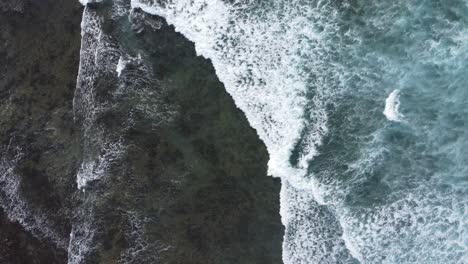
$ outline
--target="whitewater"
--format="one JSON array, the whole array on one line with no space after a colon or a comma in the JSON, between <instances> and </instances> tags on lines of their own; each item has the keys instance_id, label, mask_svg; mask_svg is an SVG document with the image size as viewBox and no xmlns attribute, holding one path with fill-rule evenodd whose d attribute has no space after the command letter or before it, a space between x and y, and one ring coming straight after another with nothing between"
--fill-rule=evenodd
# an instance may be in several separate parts
<instances>
[{"instance_id":1,"label":"whitewater","mask_svg":"<svg viewBox=\"0 0 468 264\"><path fill-rule=\"evenodd\" d=\"M283 261L287 264L332 263L466 263L468 259L467 138L466 134L468 69L465 62L468 56L468 5L460 0L447 3L440 1L338 1L270 0L266 1L244 0L177 0L171 1L131 0L131 8L163 17L188 39L194 42L198 54L211 60L221 81L266 146L270 157L268 168L269 175L281 178L282 183L280 212L285 230L283 245ZM114 70L120 75L125 68L125 60L117 55ZM86 168L97 165L82 164L81 175L91 175ZM83 177L77 180L82 188L90 178ZM84 116L85 124L95 117Z\"/></svg>"}]
</instances>

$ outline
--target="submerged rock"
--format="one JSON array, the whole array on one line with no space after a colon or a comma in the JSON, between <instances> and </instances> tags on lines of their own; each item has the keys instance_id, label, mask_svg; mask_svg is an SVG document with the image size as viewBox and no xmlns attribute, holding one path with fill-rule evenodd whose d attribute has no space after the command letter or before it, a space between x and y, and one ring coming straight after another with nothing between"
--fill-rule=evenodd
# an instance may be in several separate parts
<instances>
[{"instance_id":1,"label":"submerged rock","mask_svg":"<svg viewBox=\"0 0 468 264\"><path fill-rule=\"evenodd\" d=\"M127 3L111 2L100 5L86 5L84 13L80 64L79 59L80 35L79 28L82 9L76 1L45 1L25 11L26 16L10 14L0 17L0 36L4 46L0 48L0 60L7 62L0 66L0 148L2 156L0 186L0 204L5 211L0 233L14 225L16 229L9 234L29 234L23 238L41 263L243 263L281 263L281 243L283 232L279 214L279 181L266 176L267 152L241 111L237 109L216 75L210 61L196 55L194 45L178 33L161 18L147 15L138 10L129 11ZM13 196L24 204L25 214L12 218L10 202ZM23 241L11 247L1 254L15 255L25 251ZM12 178L18 188L4 188Z\"/></svg>"},{"instance_id":2,"label":"submerged rock","mask_svg":"<svg viewBox=\"0 0 468 264\"><path fill-rule=\"evenodd\" d=\"M73 210L72 199L74 178L80 158L80 146L73 122L72 103L79 60L79 26L81 15L80 5L72 1L10 1L9 3L21 8L21 13L8 11L0 13L0 62L0 142L0 205L2 209L0 231L9 242L0 254L1 263L66 263L68 242L70 230L70 217Z\"/></svg>"},{"instance_id":3,"label":"submerged rock","mask_svg":"<svg viewBox=\"0 0 468 264\"><path fill-rule=\"evenodd\" d=\"M10 0L6 1L1 1L0 4L0 10L5 11L3 12L10 11L22 13L24 10L26 2L25 4L25 1L27 0Z\"/></svg>"}]
</instances>

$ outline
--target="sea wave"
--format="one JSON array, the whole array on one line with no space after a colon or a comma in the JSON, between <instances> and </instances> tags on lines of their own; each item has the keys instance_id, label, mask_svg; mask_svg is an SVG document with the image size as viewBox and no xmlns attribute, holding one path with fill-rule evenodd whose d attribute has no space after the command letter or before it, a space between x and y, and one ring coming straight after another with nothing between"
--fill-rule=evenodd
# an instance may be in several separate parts
<instances>
[{"instance_id":1,"label":"sea wave","mask_svg":"<svg viewBox=\"0 0 468 264\"><path fill-rule=\"evenodd\" d=\"M385 108L383 112L387 119L391 121L397 121L397 122L401 121L401 120L403 116L399 111L400 104L399 97L399 90L395 90L390 93L388 97L385 101Z\"/></svg>"}]
</instances>

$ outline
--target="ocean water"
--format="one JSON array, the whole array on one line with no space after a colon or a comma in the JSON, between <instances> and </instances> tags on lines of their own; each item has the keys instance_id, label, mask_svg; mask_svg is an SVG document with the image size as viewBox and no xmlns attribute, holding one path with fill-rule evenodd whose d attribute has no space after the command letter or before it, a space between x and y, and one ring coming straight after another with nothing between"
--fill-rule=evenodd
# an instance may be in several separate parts
<instances>
[{"instance_id":1,"label":"ocean water","mask_svg":"<svg viewBox=\"0 0 468 264\"><path fill-rule=\"evenodd\" d=\"M301 0L237 1L203 0L155 1L132 0L132 6L163 17L188 38L195 42L198 53L212 60L218 76L266 145L270 154L269 173L282 179L281 212L286 231L283 248L284 263L463 263L468 261L467 143L468 68L466 64L468 56L468 6L466 1L305 1Z\"/></svg>"},{"instance_id":2,"label":"ocean water","mask_svg":"<svg viewBox=\"0 0 468 264\"><path fill-rule=\"evenodd\" d=\"M281 217L286 229L283 244L283 261L287 264L334 263L468 263L468 126L468 2L463 0L438 1L432 0L363 1L267 0L131 0L131 8L139 8L148 13L164 17L178 31L195 43L198 54L211 60L221 81L266 146L270 157L268 168L270 176L282 178ZM100 175L86 173L88 166L84 162L78 182L81 188ZM120 75L125 68L125 58L116 56L111 70ZM92 32L92 18L88 24L83 24L83 34L101 36L99 32ZM91 102L94 98L88 98L82 84L82 102ZM85 125L93 120L93 115L82 114ZM89 54L89 63L98 59ZM101 142L88 144L101 147Z\"/></svg>"}]
</instances>

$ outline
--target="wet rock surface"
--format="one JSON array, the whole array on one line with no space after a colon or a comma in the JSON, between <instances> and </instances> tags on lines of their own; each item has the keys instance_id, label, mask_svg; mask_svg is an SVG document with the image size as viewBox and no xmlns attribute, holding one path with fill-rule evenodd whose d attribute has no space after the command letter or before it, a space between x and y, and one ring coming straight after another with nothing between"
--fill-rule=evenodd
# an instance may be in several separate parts
<instances>
[{"instance_id":1,"label":"wet rock surface","mask_svg":"<svg viewBox=\"0 0 468 264\"><path fill-rule=\"evenodd\" d=\"M17 12L21 13L24 11L25 1L26 0L2 0L4 1L0 1L0 10L1 10L5 12L11 11L9 12Z\"/></svg>"},{"instance_id":2,"label":"wet rock surface","mask_svg":"<svg viewBox=\"0 0 468 264\"><path fill-rule=\"evenodd\" d=\"M66 263L67 259L66 251L70 227L69 215L72 208L70 196L74 191L74 178L76 167L80 159L78 153L79 146L73 124L72 103L79 60L79 26L82 9L75 1L44 1L1 1L0 16L0 165L0 203L3 209L0 218L0 232L3 238L0 255L1 263Z\"/></svg>"},{"instance_id":3,"label":"wet rock surface","mask_svg":"<svg viewBox=\"0 0 468 264\"><path fill-rule=\"evenodd\" d=\"M0 252L0 263L7 264L37 264L46 263L55 264L66 263L66 254L62 251L54 250L47 244L32 236L19 224L8 220L8 218L3 211L0 211L0 245L1 243Z\"/></svg>"},{"instance_id":4,"label":"wet rock surface","mask_svg":"<svg viewBox=\"0 0 468 264\"><path fill-rule=\"evenodd\" d=\"M0 15L0 62L0 94L0 125L1 155L0 202L5 211L1 216L0 234L6 234L10 245L0 252L0 257L12 263L143 263L240 263L244 264L281 263L281 242L283 233L279 213L279 181L266 176L267 152L256 134L217 78L210 62L196 55L194 46L161 18L147 15L138 10L129 13L128 4L122 4L124 12L115 15L116 6L108 1L87 6L85 11L100 32L83 34L82 63L79 72L80 24L83 9L77 1L42 1L24 2L22 12L7 10ZM13 199L20 199L24 204L22 214L15 214ZM79 175L90 178L79 191L75 180ZM15 262L11 257L20 255L25 262ZM119 62L123 68L116 72ZM11 196L12 188L17 196ZM89 63L83 66L86 57Z\"/></svg>"}]
</instances>

